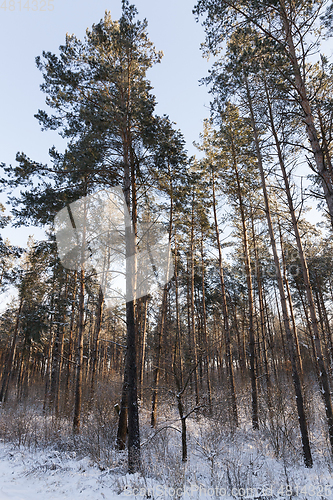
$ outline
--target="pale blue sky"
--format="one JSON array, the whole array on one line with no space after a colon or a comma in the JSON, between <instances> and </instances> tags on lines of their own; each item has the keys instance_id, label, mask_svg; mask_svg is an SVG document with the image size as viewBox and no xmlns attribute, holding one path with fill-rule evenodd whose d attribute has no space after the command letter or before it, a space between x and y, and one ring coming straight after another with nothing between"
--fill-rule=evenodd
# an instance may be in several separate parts
<instances>
[{"instance_id":1,"label":"pale blue sky","mask_svg":"<svg viewBox=\"0 0 333 500\"><path fill-rule=\"evenodd\" d=\"M113 0L77 1L53 0L54 10L49 12L46 0L46 12L31 10L44 5L40 0L36 3L30 0L30 12L22 7L27 4L22 0L21 11L19 1L12 2L16 10L9 11L9 1L7 0L7 10L0 9L0 41L2 49L1 61L2 77L0 81L0 162L14 165L16 152L22 151L35 161L48 163L48 149L53 146L63 149L65 143L54 131L41 132L38 121L33 117L38 109L46 109L45 96L38 88L42 80L41 75L35 65L35 57L41 54L43 50L58 53L58 46L64 43L66 32L73 33L80 38L84 37L86 28L99 21L104 15L105 10L111 11L112 19L118 19L121 14L121 0ZM139 19L147 18L149 35L156 48L165 52L162 62L150 70L148 76L151 81L158 104L156 114L168 114L185 136L189 152L194 155L197 151L192 145L193 140L197 141L202 128L202 122L209 114L209 97L206 86L199 86L198 80L206 75L211 63L202 58L200 44L204 39L203 27L196 23L192 11L195 0L170 0L166 1L148 0L138 0L133 2L139 11ZM34 232L30 229L11 232L11 240L17 244L29 234ZM10 235L7 229L5 235Z\"/></svg>"},{"instance_id":2,"label":"pale blue sky","mask_svg":"<svg viewBox=\"0 0 333 500\"><path fill-rule=\"evenodd\" d=\"M15 2L16 10L11 12L0 9L1 28L0 32L2 77L0 81L1 107L0 142L1 146L0 161L12 162L18 150L23 151L37 161L48 161L48 149L53 143L62 144L62 139L52 132L41 132L38 122L33 116L40 107L46 109L45 96L39 89L42 78L35 65L35 57L45 50L57 53L59 45L64 43L66 32L73 33L83 39L86 28L99 21L104 15L104 10L110 10L113 19L118 19L121 13L121 0L72 1L53 0L54 11L48 12L19 12L19 2ZM156 112L160 114L167 113L183 132L192 151L191 142L197 139L202 127L202 120L208 115L209 98L206 87L198 85L198 80L206 74L210 64L202 58L199 47L204 38L203 28L196 23L192 14L194 0L159 2L152 0L137 0L135 4L139 10L139 18L147 17L149 34L157 49L165 52L161 63L151 69L148 76L152 82L158 103Z\"/></svg>"},{"instance_id":3,"label":"pale blue sky","mask_svg":"<svg viewBox=\"0 0 333 500\"><path fill-rule=\"evenodd\" d=\"M121 0L67 0L52 0L55 9L48 11L47 0L41 0L30 1L30 12L23 8L27 0L22 0L21 8L18 0L12 0L11 7L15 6L15 10L9 11L9 0L7 0L7 10L0 9L1 74L0 85L0 162L14 165L16 152L22 151L35 161L48 163L48 149L54 145L61 150L65 144L55 131L41 132L38 121L33 117L38 109L46 109L45 96L39 89L42 78L35 65L35 57L41 54L43 50L58 53L58 46L64 43L66 32L73 33L80 38L84 37L86 28L99 21L104 15L105 10L111 11L112 19L118 19L121 14ZM185 136L190 155L197 153L191 142L198 141L202 126L203 119L209 116L209 107L210 97L206 87L199 85L198 80L206 75L212 63L203 59L199 48L204 39L204 31L200 24L196 23L192 11L195 0L138 0L134 2L139 12L139 19L147 18L149 35L157 49L164 52L162 63L157 65L149 71L148 76L151 81L158 104L156 114L168 114ZM25 245L28 234L40 235L32 228L23 228L14 231L8 228L1 232L15 244ZM325 52L329 57L332 53L332 40L324 44ZM46 2L46 12L31 10L42 5ZM4 195L0 195L0 202L6 201ZM314 212L314 220L318 217Z\"/></svg>"}]
</instances>

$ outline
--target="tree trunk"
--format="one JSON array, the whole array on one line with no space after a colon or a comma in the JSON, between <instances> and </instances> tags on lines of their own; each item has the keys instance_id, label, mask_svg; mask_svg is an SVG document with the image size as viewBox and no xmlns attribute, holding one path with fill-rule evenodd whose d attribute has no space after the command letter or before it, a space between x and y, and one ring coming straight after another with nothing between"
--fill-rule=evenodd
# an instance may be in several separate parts
<instances>
[{"instance_id":1,"label":"tree trunk","mask_svg":"<svg viewBox=\"0 0 333 500\"><path fill-rule=\"evenodd\" d=\"M126 272L126 326L127 330L125 367L121 406L118 428L117 443L118 447L124 445L126 437L125 430L126 427L125 420L127 413L128 429L128 467L129 473L139 472L141 465L139 420L137 390L137 369L136 340L137 336L135 316L137 261L137 217L136 194L135 171L134 160L130 151L130 147L131 141L129 132L127 129L124 134L124 177L125 217ZM132 199L132 211L131 208L131 197Z\"/></svg>"},{"instance_id":2,"label":"tree trunk","mask_svg":"<svg viewBox=\"0 0 333 500\"><path fill-rule=\"evenodd\" d=\"M178 259L177 238L175 234L175 258L174 271L175 293L175 297L176 319L176 334L175 345L173 367L174 365L174 370L179 380L180 386L184 385L183 384L183 367L181 353L181 331L180 322L179 299L178 271Z\"/></svg>"},{"instance_id":3,"label":"tree trunk","mask_svg":"<svg viewBox=\"0 0 333 500\"><path fill-rule=\"evenodd\" d=\"M166 318L167 304L168 284L164 284L163 294L161 312L161 316L159 324L157 344L157 349L156 364L154 372L153 388L152 392L151 415L151 427L155 427L156 423L156 412L158 392L159 381L160 373L160 369L162 350L162 341L165 323Z\"/></svg>"},{"instance_id":4,"label":"tree trunk","mask_svg":"<svg viewBox=\"0 0 333 500\"><path fill-rule=\"evenodd\" d=\"M78 282L77 278L78 274L77 269L74 273L74 277L73 279L74 283L73 288L71 300L72 304L71 308L71 312L69 332L69 337L67 359L68 357L66 374L65 393L65 400L67 404L68 399L70 383L73 361L73 348L74 344L73 339L74 335L75 315L75 305L77 289L77 282Z\"/></svg>"},{"instance_id":5,"label":"tree trunk","mask_svg":"<svg viewBox=\"0 0 333 500\"><path fill-rule=\"evenodd\" d=\"M310 314L316 352L316 356L318 363L320 380L319 380L323 395L324 402L327 420L332 454L333 454L333 413L330 393L330 389L328 377L322 352L319 331L314 302L307 263L301 240L297 219L294 208L289 182L284 163L283 157L274 123L274 119L270 102L270 97L266 85L266 96L269 109L272 133L273 133L278 154L279 164L284 181L288 204L297 245L299 257L301 262L302 273ZM333 211L331 215L333 216Z\"/></svg>"},{"instance_id":6,"label":"tree trunk","mask_svg":"<svg viewBox=\"0 0 333 500\"><path fill-rule=\"evenodd\" d=\"M284 0L279 0L281 7L281 17L286 38L286 42L289 50L289 57L294 70L295 86L298 93L298 101L304 113L304 120L308 137L310 142L317 168L317 172L319 176L328 208L332 226L333 228L333 187L331 173L325 164L324 153L320 145L313 115L304 80L302 76L296 53L296 49L294 43L291 23L289 21Z\"/></svg>"},{"instance_id":7,"label":"tree trunk","mask_svg":"<svg viewBox=\"0 0 333 500\"><path fill-rule=\"evenodd\" d=\"M2 384L0 392L0 401L4 403L7 399L9 382L12 374L12 370L16 352L17 338L21 312L23 303L23 294L21 294L19 306L16 318L12 341L8 357L3 374L2 380Z\"/></svg>"},{"instance_id":8,"label":"tree trunk","mask_svg":"<svg viewBox=\"0 0 333 500\"><path fill-rule=\"evenodd\" d=\"M292 368L292 373L295 392L299 423L302 441L304 461L306 467L312 467L313 464L310 447L307 422L304 405L302 390L297 365L297 359L289 319L280 265L271 217L270 207L265 178L256 124L254 115L251 96L247 80L246 81L246 88L251 121L253 130L257 158L265 204L265 211L267 220L274 260L280 296L285 330L290 359Z\"/></svg>"},{"instance_id":9,"label":"tree trunk","mask_svg":"<svg viewBox=\"0 0 333 500\"><path fill-rule=\"evenodd\" d=\"M82 387L83 373L83 362L84 328L84 304L85 282L85 272L82 265L80 273L80 287L79 308L78 331L78 342L77 346L76 367L76 381L75 390L74 409L73 430L74 434L78 434L80 432L81 418Z\"/></svg>"},{"instance_id":10,"label":"tree trunk","mask_svg":"<svg viewBox=\"0 0 333 500\"><path fill-rule=\"evenodd\" d=\"M227 302L226 292L225 288L223 267L221 247L217 215L216 204L215 181L214 171L212 171L211 179L212 183L213 209L215 233L216 241L218 249L218 253L219 273L221 289L223 322L225 334L226 347L227 363L228 377L232 408L233 420L235 426L238 426L238 415L236 393L234 377L232 353L231 346L230 333L229 316ZM245 361L245 351L243 354Z\"/></svg>"},{"instance_id":11,"label":"tree trunk","mask_svg":"<svg viewBox=\"0 0 333 500\"><path fill-rule=\"evenodd\" d=\"M167 306L168 290L169 284L165 283L163 290L162 304L161 311L161 316L159 324L158 339L157 349L156 364L154 375L152 395L151 416L151 427L155 427L156 423L156 412L158 393L159 380L160 376L162 348L163 335L164 333L166 320ZM170 176L170 185L171 199L169 221L169 230L168 241L170 244L171 239L173 224L173 203L172 182ZM168 275L170 266L169 255L167 265L167 277Z\"/></svg>"},{"instance_id":12,"label":"tree trunk","mask_svg":"<svg viewBox=\"0 0 333 500\"><path fill-rule=\"evenodd\" d=\"M99 334L100 336L101 327L103 312L103 304L104 300L103 293L100 286L99 292L98 301L96 309L96 318L94 328L93 346L92 350L91 363L91 379L90 383L91 389L91 400L94 396L95 386L95 379L97 370L98 358Z\"/></svg>"},{"instance_id":13,"label":"tree trunk","mask_svg":"<svg viewBox=\"0 0 333 500\"><path fill-rule=\"evenodd\" d=\"M195 278L194 255L194 192L192 192L191 226L190 247L191 271L190 290L191 328L192 354L193 356L194 374L195 391L196 401L196 405L198 405L200 397L199 396L198 366L197 345L196 331L195 318L195 291L194 282Z\"/></svg>"},{"instance_id":14,"label":"tree trunk","mask_svg":"<svg viewBox=\"0 0 333 500\"><path fill-rule=\"evenodd\" d=\"M248 294L249 320L249 346L250 368L252 402L252 423L253 429L259 429L258 406L258 401L257 378L256 369L255 348L254 325L254 307L253 288L251 270L251 265L247 229L245 216L243 199L241 191L241 187L237 164L236 155L232 144L232 150L233 164L236 177L237 187L237 196L238 196L241 219L243 235L243 242L245 262L245 268L247 284Z\"/></svg>"},{"instance_id":15,"label":"tree trunk","mask_svg":"<svg viewBox=\"0 0 333 500\"><path fill-rule=\"evenodd\" d=\"M209 349L207 332L206 311L205 285L204 259L203 246L203 233L201 236L201 260L202 274L201 279L202 277L202 298L203 334L204 356L204 362L206 379L207 385L208 401L209 409L210 413L212 413L211 387L209 368Z\"/></svg>"},{"instance_id":16,"label":"tree trunk","mask_svg":"<svg viewBox=\"0 0 333 500\"><path fill-rule=\"evenodd\" d=\"M141 403L143 399L144 376L145 368L146 346L147 324L147 317L148 311L147 313L148 305L148 297L147 295L144 299L143 317L142 336L141 343L142 341L141 348L140 373L139 390L139 396Z\"/></svg>"},{"instance_id":17,"label":"tree trunk","mask_svg":"<svg viewBox=\"0 0 333 500\"><path fill-rule=\"evenodd\" d=\"M264 362L264 367L265 371L264 376L266 381L267 397L267 402L270 421L272 425L273 419L272 394L272 387L270 375L270 371L267 356L267 333L265 319L265 306L263 296L263 291L261 277L261 272L259 262L259 258L255 232L254 219L252 205L250 202L251 208L251 218L252 232L253 244L256 266L256 275L258 291L259 305L260 325L260 329L262 341L262 349L261 349ZM258 340L260 344L259 333L258 335Z\"/></svg>"}]
</instances>

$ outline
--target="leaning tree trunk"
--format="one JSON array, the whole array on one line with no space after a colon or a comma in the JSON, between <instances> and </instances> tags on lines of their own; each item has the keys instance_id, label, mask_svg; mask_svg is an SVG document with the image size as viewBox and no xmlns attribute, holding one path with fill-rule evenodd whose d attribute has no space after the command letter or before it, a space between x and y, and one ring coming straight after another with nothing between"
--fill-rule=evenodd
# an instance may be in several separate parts
<instances>
[{"instance_id":1,"label":"leaning tree trunk","mask_svg":"<svg viewBox=\"0 0 333 500\"><path fill-rule=\"evenodd\" d=\"M258 135L253 108L251 95L247 80L246 81L246 87L248 104L253 131L257 158L260 174L265 206L265 210L274 260L281 303L285 330L290 359L292 368L292 374L294 386L302 442L304 461L306 467L312 467L313 463L312 458L308 433L308 428L300 379L297 364L297 360L293 338L290 325L288 312L280 265L275 238L274 234L269 201L264 170L263 168L262 159Z\"/></svg>"},{"instance_id":2,"label":"leaning tree trunk","mask_svg":"<svg viewBox=\"0 0 333 500\"><path fill-rule=\"evenodd\" d=\"M323 396L328 426L332 455L333 453L333 414L328 376L322 351L317 318L307 262L303 248L292 198L288 176L286 171L282 153L275 126L268 90L266 85L266 94L270 117L271 127L277 149L280 167L284 181L288 204L297 245L301 265L302 273L310 315L316 353L319 370L319 380Z\"/></svg>"},{"instance_id":3,"label":"leaning tree trunk","mask_svg":"<svg viewBox=\"0 0 333 500\"><path fill-rule=\"evenodd\" d=\"M325 163L324 151L320 144L314 118L309 99L304 79L302 75L297 56L293 36L291 23L288 18L284 0L279 0L281 5L281 17L286 39L286 43L289 50L289 58L293 68L295 78L294 82L298 95L297 103L298 101L304 113L304 121L307 133L320 179L333 228L333 184L332 173L327 167Z\"/></svg>"}]
</instances>

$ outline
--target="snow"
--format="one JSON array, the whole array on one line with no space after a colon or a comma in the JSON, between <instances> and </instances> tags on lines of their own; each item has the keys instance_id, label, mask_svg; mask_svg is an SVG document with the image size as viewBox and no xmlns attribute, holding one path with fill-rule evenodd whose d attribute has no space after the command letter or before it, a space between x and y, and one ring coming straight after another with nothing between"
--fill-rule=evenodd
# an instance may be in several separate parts
<instances>
[{"instance_id":1,"label":"snow","mask_svg":"<svg viewBox=\"0 0 333 500\"><path fill-rule=\"evenodd\" d=\"M94 500L118 500L124 496L116 493L109 474L101 471L86 458L76 459L75 454L52 452L32 452L12 449L9 445L0 444L0 500L63 500L67 499Z\"/></svg>"},{"instance_id":2,"label":"snow","mask_svg":"<svg viewBox=\"0 0 333 500\"><path fill-rule=\"evenodd\" d=\"M189 458L185 465L181 460L180 418L168 411L161 413L157 430L151 430L149 423L149 413L141 409L141 424L143 473L130 475L126 473L127 452L116 452L106 443L109 454L93 459L88 446L83 446L85 435L73 445L65 434L51 445L45 445L40 438L38 446L31 441L30 447L22 447L22 439L0 441L0 500L122 500L126 498L131 500L147 498L154 500L200 500L215 499L232 500L250 498L258 500L285 500L291 497L289 491L293 492L292 499L333 500L333 466L329 451L325 418L320 426L316 420L310 421L310 435L314 461L313 469L304 468L297 425L293 426L293 422L278 435L280 444L279 458L274 451L274 436L271 429L263 427L258 431L253 431L249 419L241 415L241 426L237 429L230 430L222 420L227 416L222 412L218 420L194 416L187 419ZM18 425L15 415L7 413L6 420ZM33 415L26 411L26 417L31 421ZM40 425L47 425L41 421L37 419Z\"/></svg>"},{"instance_id":3,"label":"snow","mask_svg":"<svg viewBox=\"0 0 333 500\"><path fill-rule=\"evenodd\" d=\"M222 441L216 450L213 442L208 442L207 436L198 436L196 449L185 467L186 473L182 480L169 485L162 479L158 481L140 474L128 475L124 471L110 469L102 470L88 458L77 456L75 452L61 452L50 449L31 451L8 444L0 443L0 500L113 500L149 498L153 500L163 500L175 498L204 500L214 498L222 498L226 500L245 498L285 499L290 498L287 488L290 483L294 493L293 498L303 499L308 498L331 500L333 493L333 479L329 472L318 467L308 470L299 464L293 464L289 469L287 475L280 463L272 457L264 456L253 441L243 442L243 448L231 451ZM209 471L213 461L221 454L228 457L228 468L234 487L233 491L219 476L216 469ZM204 466L203 458L210 460L210 467ZM245 497L242 494L245 488Z\"/></svg>"}]
</instances>

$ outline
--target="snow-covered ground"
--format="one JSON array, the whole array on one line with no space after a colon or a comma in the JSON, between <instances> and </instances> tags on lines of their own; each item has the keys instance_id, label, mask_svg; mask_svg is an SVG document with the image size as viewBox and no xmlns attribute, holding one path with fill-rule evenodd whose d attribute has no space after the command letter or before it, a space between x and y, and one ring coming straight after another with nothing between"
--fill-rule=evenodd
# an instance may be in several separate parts
<instances>
[{"instance_id":1,"label":"snow-covered ground","mask_svg":"<svg viewBox=\"0 0 333 500\"><path fill-rule=\"evenodd\" d=\"M27 451L13 449L9 446L0 444L0 500L63 500L67 499L98 500L102 499L111 500L122 498L115 491L115 481L109 474L101 471L98 467L93 465L88 458L76 459L74 454L54 452L42 452L34 453Z\"/></svg>"},{"instance_id":2,"label":"snow-covered ground","mask_svg":"<svg viewBox=\"0 0 333 500\"><path fill-rule=\"evenodd\" d=\"M236 480L233 490L218 479L219 474L209 477L203 466L199 467L200 457L195 454L186 466L187 472L183 484L167 485L164 481L158 482L141 475L129 475L120 471L109 469L103 470L86 457L79 457L73 452L61 452L52 450L32 451L0 443L0 500L112 500L148 498L155 500L174 498L195 499L221 498L225 500L245 498L250 498L259 500L297 498L302 499L333 500L333 479L328 470L324 471L318 467L308 470L301 466L296 466L289 470L287 480L280 464L271 459L259 458L257 451L248 447L248 454L234 454L234 470L229 469L229 474L239 474L239 484ZM244 472L244 467L252 471L242 480L241 476Z\"/></svg>"},{"instance_id":3,"label":"snow-covered ground","mask_svg":"<svg viewBox=\"0 0 333 500\"><path fill-rule=\"evenodd\" d=\"M309 423L314 465L311 470L304 467L296 422L290 416L283 427L281 423L274 434L273 429L262 426L259 431L253 431L248 418L243 418L239 428L231 430L223 419L227 418L223 412L214 420L204 417L191 417L187 419L188 441L188 461L184 464L181 460L181 440L179 420L176 413L166 409L159 417L158 427L152 431L149 424L149 412L141 409L142 474L127 475L127 453L114 450L114 433L110 422L111 434L103 431L105 425L88 419L83 426L81 435L74 439L70 432L70 426L66 420L54 421L33 408L14 407L0 410L0 500L98 500L133 499L169 500L173 499L192 500L220 499L227 500L243 499L270 500L298 499L303 500L333 500L333 463L330 455L325 421L314 420Z\"/></svg>"}]
</instances>

